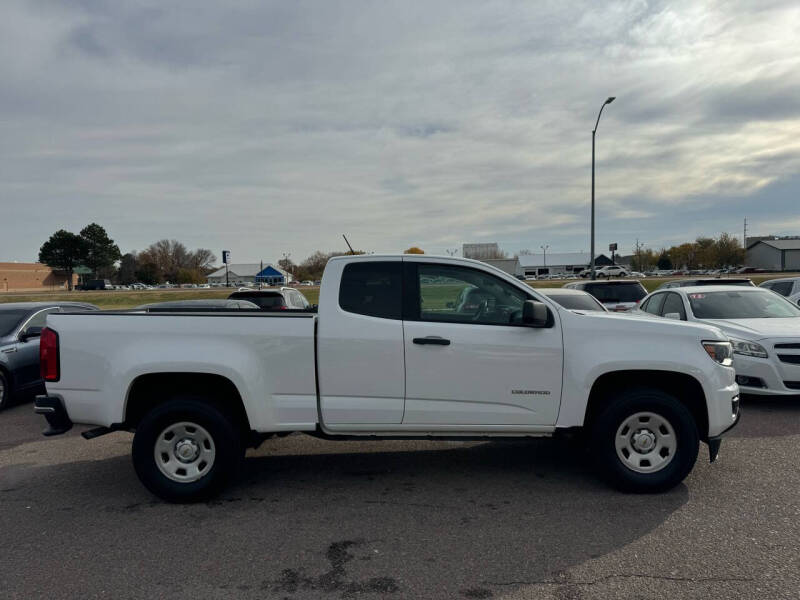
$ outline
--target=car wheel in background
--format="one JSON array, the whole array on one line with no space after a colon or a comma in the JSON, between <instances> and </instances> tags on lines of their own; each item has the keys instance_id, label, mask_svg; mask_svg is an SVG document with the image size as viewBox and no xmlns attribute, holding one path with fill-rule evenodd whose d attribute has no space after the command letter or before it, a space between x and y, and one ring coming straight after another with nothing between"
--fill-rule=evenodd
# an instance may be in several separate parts
<instances>
[{"instance_id":1,"label":"car wheel in background","mask_svg":"<svg viewBox=\"0 0 800 600\"><path fill-rule=\"evenodd\" d=\"M184 397L170 400L147 413L137 427L133 442L132 455L135 470L142 483L153 493L163 499L172 502L193 502L208 499L221 491L236 476L244 454L241 436L232 419L204 399Z\"/></svg>"},{"instance_id":2,"label":"car wheel in background","mask_svg":"<svg viewBox=\"0 0 800 600\"><path fill-rule=\"evenodd\" d=\"M0 410L6 409L9 404L11 396L11 391L10 384L7 377L4 372L0 369Z\"/></svg>"},{"instance_id":3,"label":"car wheel in background","mask_svg":"<svg viewBox=\"0 0 800 600\"><path fill-rule=\"evenodd\" d=\"M591 440L591 453L602 476L621 491L640 493L653 493L669 490L684 480L695 464L699 447L699 436L695 420L687 407L674 397L658 389L638 388L620 392L595 421L590 432Z\"/></svg>"}]
</instances>

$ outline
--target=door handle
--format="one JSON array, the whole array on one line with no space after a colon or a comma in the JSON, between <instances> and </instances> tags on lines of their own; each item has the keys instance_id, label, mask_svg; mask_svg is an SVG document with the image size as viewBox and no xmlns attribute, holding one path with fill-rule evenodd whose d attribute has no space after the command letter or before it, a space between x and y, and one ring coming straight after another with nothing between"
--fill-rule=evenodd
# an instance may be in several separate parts
<instances>
[{"instance_id":1,"label":"door handle","mask_svg":"<svg viewBox=\"0 0 800 600\"><path fill-rule=\"evenodd\" d=\"M438 345L445 346L450 345L450 341L451 340L436 336L426 336L428 337L417 338L413 338L413 343L421 345Z\"/></svg>"}]
</instances>

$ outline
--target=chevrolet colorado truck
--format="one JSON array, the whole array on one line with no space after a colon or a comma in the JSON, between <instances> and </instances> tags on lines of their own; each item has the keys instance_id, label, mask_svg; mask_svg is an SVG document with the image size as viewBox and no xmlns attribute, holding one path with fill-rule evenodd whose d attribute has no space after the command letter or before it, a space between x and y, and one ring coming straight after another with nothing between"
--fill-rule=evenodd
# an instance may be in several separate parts
<instances>
[{"instance_id":1,"label":"chevrolet colorado truck","mask_svg":"<svg viewBox=\"0 0 800 600\"><path fill-rule=\"evenodd\" d=\"M605 480L627 492L659 492L675 486L687 476L696 461L700 440L707 444L714 461L724 433L738 422L739 406L730 342L715 326L567 309L508 274L478 261L422 255L368 256L333 257L324 270L318 312L209 309L137 312L115 311L49 315L40 343L41 370L48 394L36 398L35 409L49 421L45 435L64 433L75 423L97 426L82 435L88 439L116 430L133 431L132 456L136 474L151 492L171 502L197 501L219 492L234 476L246 450L271 436L300 432L331 439L423 438L476 439L542 437L570 431L589 444L589 457Z\"/></svg>"}]
</instances>

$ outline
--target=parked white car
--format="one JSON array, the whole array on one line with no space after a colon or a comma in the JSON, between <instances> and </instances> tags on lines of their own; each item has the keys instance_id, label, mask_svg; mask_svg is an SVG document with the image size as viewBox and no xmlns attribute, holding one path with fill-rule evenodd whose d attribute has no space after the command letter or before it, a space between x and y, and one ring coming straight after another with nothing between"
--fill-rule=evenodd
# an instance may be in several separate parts
<instances>
[{"instance_id":1,"label":"parked white car","mask_svg":"<svg viewBox=\"0 0 800 600\"><path fill-rule=\"evenodd\" d=\"M596 268L595 274L596 278L626 277L630 276L630 271L624 267L619 265L609 265Z\"/></svg>"},{"instance_id":2,"label":"parked white car","mask_svg":"<svg viewBox=\"0 0 800 600\"><path fill-rule=\"evenodd\" d=\"M114 311L82 315L50 314L41 337L41 363L48 394L36 398L35 410L48 418L48 435L63 433L76 423L98 426L83 435L90 439L117 429L134 431L132 454L137 476L152 493L172 501L194 501L217 493L236 472L246 448L277 434L303 432L332 440L354 438L539 438L583 429L592 451L586 455L609 482L625 491L654 492L670 489L685 479L696 461L700 440L708 443L711 461L716 457L722 434L735 425L740 411L730 343L718 327L569 310L517 279L485 263L455 257L351 255L332 258L324 270L318 312L252 311L163 313Z\"/></svg>"},{"instance_id":3,"label":"parked white car","mask_svg":"<svg viewBox=\"0 0 800 600\"><path fill-rule=\"evenodd\" d=\"M706 323L720 328L730 339L733 345L736 377L743 393L766 395L800 395L800 308L773 292L753 287L720 285L676 288L656 291L642 301L640 310L645 313L678 320Z\"/></svg>"}]
</instances>

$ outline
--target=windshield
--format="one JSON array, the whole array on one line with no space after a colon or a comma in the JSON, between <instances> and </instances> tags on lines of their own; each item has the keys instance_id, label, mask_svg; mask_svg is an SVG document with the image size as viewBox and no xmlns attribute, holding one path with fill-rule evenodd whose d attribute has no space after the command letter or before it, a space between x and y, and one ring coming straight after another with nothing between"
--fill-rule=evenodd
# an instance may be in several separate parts
<instances>
[{"instance_id":1,"label":"windshield","mask_svg":"<svg viewBox=\"0 0 800 600\"><path fill-rule=\"evenodd\" d=\"M606 309L592 297L588 295L576 294L548 294L549 297L563 307L572 310L597 311L606 312Z\"/></svg>"},{"instance_id":2,"label":"windshield","mask_svg":"<svg viewBox=\"0 0 800 600\"><path fill-rule=\"evenodd\" d=\"M776 294L763 290L743 291L723 291L696 293L688 294L690 305L695 317L699 319L731 319L800 317L800 309Z\"/></svg>"},{"instance_id":3,"label":"windshield","mask_svg":"<svg viewBox=\"0 0 800 600\"><path fill-rule=\"evenodd\" d=\"M22 320L28 313L28 311L16 310L5 310L0 312L0 336L4 336L8 335L19 325Z\"/></svg>"},{"instance_id":4,"label":"windshield","mask_svg":"<svg viewBox=\"0 0 800 600\"><path fill-rule=\"evenodd\" d=\"M587 284L583 289L602 302L637 302L646 296L647 292L639 282L631 282L629 283L595 283Z\"/></svg>"},{"instance_id":5,"label":"windshield","mask_svg":"<svg viewBox=\"0 0 800 600\"><path fill-rule=\"evenodd\" d=\"M245 292L232 294L228 297L234 299L245 299L256 304L257 305L262 308L276 308L284 306L284 300L282 295L278 293L272 294L249 294Z\"/></svg>"}]
</instances>

